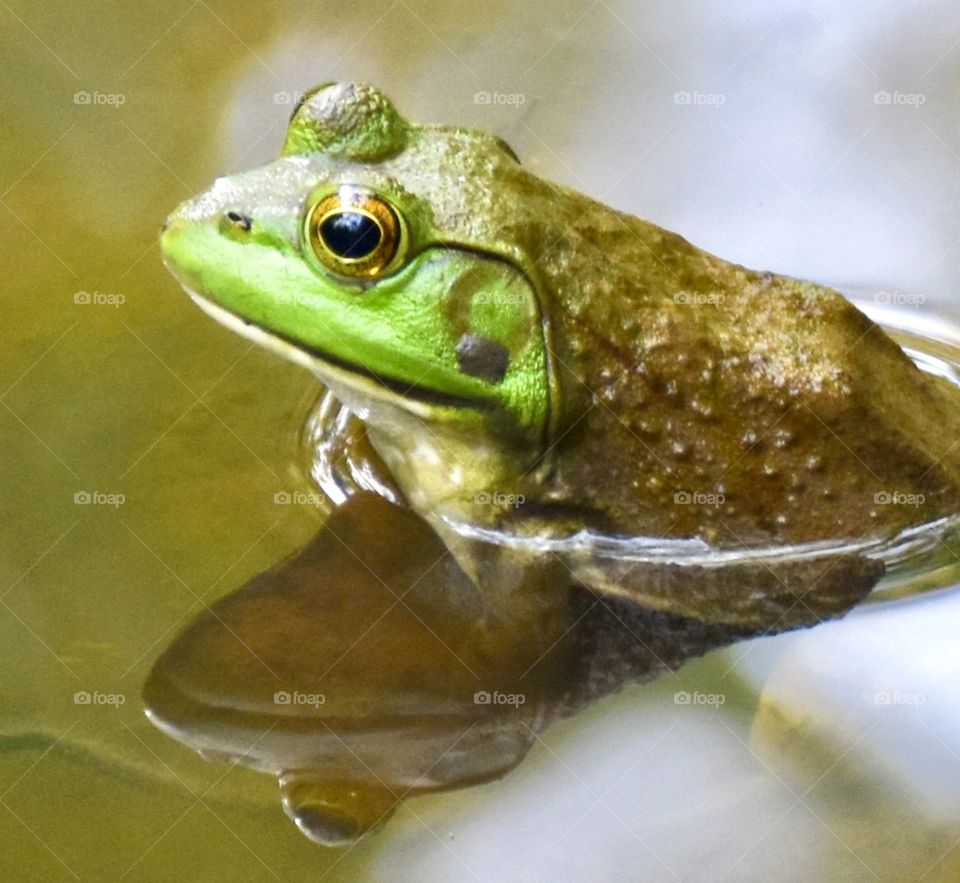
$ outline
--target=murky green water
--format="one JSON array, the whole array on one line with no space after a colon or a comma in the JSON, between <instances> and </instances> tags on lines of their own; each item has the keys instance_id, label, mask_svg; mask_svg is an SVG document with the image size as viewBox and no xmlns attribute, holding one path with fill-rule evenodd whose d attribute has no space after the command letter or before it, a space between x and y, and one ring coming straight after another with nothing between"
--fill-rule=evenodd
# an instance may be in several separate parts
<instances>
[{"instance_id":1,"label":"murky green water","mask_svg":"<svg viewBox=\"0 0 960 883\"><path fill-rule=\"evenodd\" d=\"M191 305L160 265L155 235L166 212L219 173L254 165L275 155L293 93L335 77L372 80L391 92L411 116L486 126L507 136L533 168L644 215L651 205L615 186L623 175L676 227L703 195L718 212L702 229L717 229L727 184L719 176L690 185L686 170L664 159L649 176L643 157L664 137L685 145L741 125L656 116L674 91L699 81L685 33L711 58L710 20L721 27L726 11L659 7L645 20L625 5L560 3L541 11L518 4L451 4L441 11L422 2L231 5L213 0L130 5L0 3L5 136L0 144L4 345L0 350L0 550L0 877L6 880L540 880L811 880L954 880L960 878L960 761L957 757L957 611L950 599L867 611L821 630L733 647L648 687L630 690L547 732L524 765L502 783L413 801L381 836L346 851L324 851L301 837L279 810L276 782L246 769L206 762L149 725L139 695L150 665L196 612L306 543L322 521L315 507L275 503L275 494L308 486L295 455L298 431L317 390L308 376L215 326ZM749 21L722 43L751 77L751 46L776 25L774 62L809 44L803 21ZM845 132L816 174L832 174L859 131ZM956 168L917 179L916 196L942 192ZM952 60L928 79L928 91L955 94ZM477 105L476 91L525 95L523 104ZM932 242L921 280L947 255L948 238ZM602 46L611 66L589 78Z\"/></svg>"}]
</instances>

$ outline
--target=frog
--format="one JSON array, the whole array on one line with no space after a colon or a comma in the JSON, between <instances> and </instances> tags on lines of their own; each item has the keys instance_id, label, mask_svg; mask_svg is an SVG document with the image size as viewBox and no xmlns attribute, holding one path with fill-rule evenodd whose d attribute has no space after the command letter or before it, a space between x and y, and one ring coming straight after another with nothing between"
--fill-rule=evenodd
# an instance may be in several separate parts
<instances>
[{"instance_id":1,"label":"frog","mask_svg":"<svg viewBox=\"0 0 960 883\"><path fill-rule=\"evenodd\" d=\"M958 511L960 496L960 393L946 381L922 371L884 330L835 288L722 260L673 232L532 173L499 136L459 125L412 123L379 89L363 83L329 82L307 91L293 110L279 158L259 168L218 178L206 192L183 203L167 218L160 237L164 263L197 305L214 320L310 371L326 391L316 450L326 459L315 469L343 494L373 489L430 521L460 565L508 619L525 599L501 585L502 559L561 567L556 578L537 581L539 595L524 622L534 622L546 595L582 585L598 595L697 620L765 634L807 626L844 614L867 596L885 572L882 556L868 550Z\"/></svg>"}]
</instances>

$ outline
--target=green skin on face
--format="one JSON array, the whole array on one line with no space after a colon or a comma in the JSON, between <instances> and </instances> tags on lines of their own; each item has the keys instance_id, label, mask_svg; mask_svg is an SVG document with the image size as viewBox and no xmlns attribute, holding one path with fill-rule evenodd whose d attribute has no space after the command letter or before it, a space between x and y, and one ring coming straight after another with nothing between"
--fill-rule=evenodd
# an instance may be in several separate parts
<instances>
[{"instance_id":1,"label":"green skin on face","mask_svg":"<svg viewBox=\"0 0 960 883\"><path fill-rule=\"evenodd\" d=\"M890 338L834 290L725 262L663 229L527 173L504 142L480 131L414 124L403 119L381 93L367 86L328 84L309 93L292 117L281 159L260 169L223 179L170 215L161 238L165 263L200 306L226 325L309 367L364 425L377 456L409 505L428 518L529 536L563 537L582 530L624 537L698 538L715 546L772 545L883 536L955 511L960 503L960 410L955 389L919 371ZM671 610L676 604L618 578L616 591ZM896 493L922 500L914 506L878 505L878 495ZM687 615L701 615L706 601L678 608Z\"/></svg>"},{"instance_id":2,"label":"green skin on face","mask_svg":"<svg viewBox=\"0 0 960 883\"><path fill-rule=\"evenodd\" d=\"M452 230L435 222L438 202L446 214L469 208L452 203L448 177L459 162L458 174L488 177L516 160L496 138L463 130L421 130L402 121L383 97L369 89L334 86L318 90L293 115L283 157L267 167L217 181L207 193L182 205L168 220L161 238L165 262L200 306L221 321L313 369L357 415L402 436L410 450L417 448L422 466L436 474L439 459L459 463L455 481L438 493L455 509L493 481L508 487L512 470L530 468L546 446L552 395L545 323L534 280L525 274L517 245L494 240L479 217L471 230ZM387 205L397 222L396 253L384 271L357 276L324 262L325 251L310 240L310 211L326 198L359 194Z\"/></svg>"}]
</instances>

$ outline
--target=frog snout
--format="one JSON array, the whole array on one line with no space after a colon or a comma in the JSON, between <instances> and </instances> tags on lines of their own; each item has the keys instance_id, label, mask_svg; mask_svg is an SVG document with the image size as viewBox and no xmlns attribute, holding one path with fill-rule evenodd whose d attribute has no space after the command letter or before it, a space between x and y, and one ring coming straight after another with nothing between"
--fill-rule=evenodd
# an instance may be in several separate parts
<instances>
[{"instance_id":1,"label":"frog snout","mask_svg":"<svg viewBox=\"0 0 960 883\"><path fill-rule=\"evenodd\" d=\"M168 267L175 263L175 257L177 253L177 243L181 229L187 225L175 212L165 219L161 227L160 236L160 247L163 258Z\"/></svg>"}]
</instances>

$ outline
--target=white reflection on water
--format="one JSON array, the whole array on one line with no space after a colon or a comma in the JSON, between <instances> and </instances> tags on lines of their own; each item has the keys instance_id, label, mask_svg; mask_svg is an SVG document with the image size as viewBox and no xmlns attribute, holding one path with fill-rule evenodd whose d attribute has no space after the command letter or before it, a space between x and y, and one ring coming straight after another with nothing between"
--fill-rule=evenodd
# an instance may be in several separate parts
<instances>
[{"instance_id":1,"label":"white reflection on water","mask_svg":"<svg viewBox=\"0 0 960 883\"><path fill-rule=\"evenodd\" d=\"M787 637L784 641L764 646L744 657L742 671L763 690L763 699L754 727L754 740L760 748L774 729L794 730L803 741L820 740L847 747L856 742L858 757L870 766L872 776L887 779L890 788L904 791L923 813L954 824L960 823L960 686L955 674L960 668L960 593L951 593L855 611L843 620ZM783 774L789 775L788 765L781 764Z\"/></svg>"}]
</instances>

